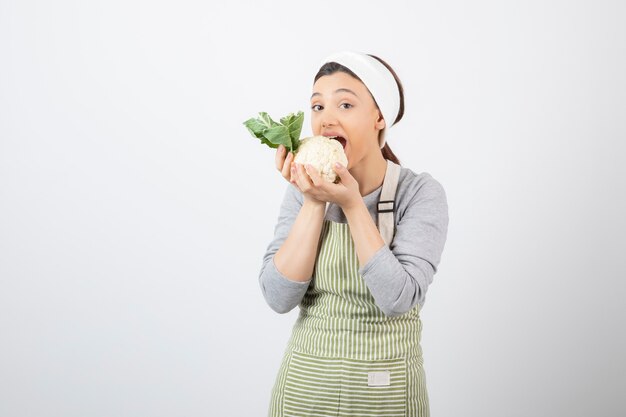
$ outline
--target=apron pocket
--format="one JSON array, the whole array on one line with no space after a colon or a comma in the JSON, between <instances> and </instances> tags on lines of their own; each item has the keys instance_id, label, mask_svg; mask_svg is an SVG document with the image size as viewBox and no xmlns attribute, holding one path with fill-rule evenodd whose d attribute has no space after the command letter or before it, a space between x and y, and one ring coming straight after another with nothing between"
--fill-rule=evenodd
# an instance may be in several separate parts
<instances>
[{"instance_id":1,"label":"apron pocket","mask_svg":"<svg viewBox=\"0 0 626 417\"><path fill-rule=\"evenodd\" d=\"M341 389L339 401L339 410L342 416L372 416L383 415L387 417L402 417L406 416L407 388L407 367L406 358L395 358L393 359L367 360L343 359Z\"/></svg>"},{"instance_id":2,"label":"apron pocket","mask_svg":"<svg viewBox=\"0 0 626 417\"><path fill-rule=\"evenodd\" d=\"M336 415L339 402L339 396L341 384L342 359L322 357L293 350L285 381L283 403L284 416L301 416Z\"/></svg>"}]
</instances>

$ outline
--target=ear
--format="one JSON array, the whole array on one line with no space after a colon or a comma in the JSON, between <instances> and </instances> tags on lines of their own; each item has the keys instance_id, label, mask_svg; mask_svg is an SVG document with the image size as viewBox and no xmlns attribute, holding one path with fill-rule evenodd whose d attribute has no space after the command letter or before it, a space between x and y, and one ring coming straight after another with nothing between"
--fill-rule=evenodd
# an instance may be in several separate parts
<instances>
[{"instance_id":1,"label":"ear","mask_svg":"<svg viewBox=\"0 0 626 417\"><path fill-rule=\"evenodd\" d=\"M385 129L386 125L385 121L379 110L379 115L378 119L375 124L376 128L379 130Z\"/></svg>"}]
</instances>

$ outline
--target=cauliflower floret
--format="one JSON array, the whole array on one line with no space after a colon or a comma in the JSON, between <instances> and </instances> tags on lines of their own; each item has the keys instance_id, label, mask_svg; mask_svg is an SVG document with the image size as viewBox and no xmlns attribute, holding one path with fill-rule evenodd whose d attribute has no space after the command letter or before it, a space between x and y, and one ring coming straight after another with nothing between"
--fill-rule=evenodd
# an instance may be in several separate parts
<instances>
[{"instance_id":1,"label":"cauliflower floret","mask_svg":"<svg viewBox=\"0 0 626 417\"><path fill-rule=\"evenodd\" d=\"M294 162L301 164L310 164L317 169L323 179L330 182L336 182L337 176L333 168L335 162L340 162L343 166L347 166L348 161L341 143L339 141L323 136L319 135L301 139L301 142L295 155Z\"/></svg>"}]
</instances>

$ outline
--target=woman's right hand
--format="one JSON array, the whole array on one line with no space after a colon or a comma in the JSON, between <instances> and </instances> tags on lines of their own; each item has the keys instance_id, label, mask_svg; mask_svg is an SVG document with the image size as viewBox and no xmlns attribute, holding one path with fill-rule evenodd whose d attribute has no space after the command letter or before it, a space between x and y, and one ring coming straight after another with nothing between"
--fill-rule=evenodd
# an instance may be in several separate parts
<instances>
[{"instance_id":1,"label":"woman's right hand","mask_svg":"<svg viewBox=\"0 0 626 417\"><path fill-rule=\"evenodd\" d=\"M293 165L293 161L294 157L292 152L289 152L286 156L286 148L282 145L278 146L275 158L276 168L280 171L282 176L289 182L291 182L291 166Z\"/></svg>"},{"instance_id":2,"label":"woman's right hand","mask_svg":"<svg viewBox=\"0 0 626 417\"><path fill-rule=\"evenodd\" d=\"M282 145L278 146L275 158L276 167L281 174L286 180L292 184L303 194L305 203L309 202L318 205L326 205L326 202L315 199L302 192L295 180L292 180L291 173L291 167L295 165L294 160L294 156L292 152L288 152L286 156L286 148Z\"/></svg>"}]
</instances>

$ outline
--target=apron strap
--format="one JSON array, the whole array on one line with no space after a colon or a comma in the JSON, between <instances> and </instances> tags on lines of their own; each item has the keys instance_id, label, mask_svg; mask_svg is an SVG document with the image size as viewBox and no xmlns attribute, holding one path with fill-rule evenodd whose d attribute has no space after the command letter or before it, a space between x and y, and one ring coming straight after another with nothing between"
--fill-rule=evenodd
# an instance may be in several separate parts
<instances>
[{"instance_id":1,"label":"apron strap","mask_svg":"<svg viewBox=\"0 0 626 417\"><path fill-rule=\"evenodd\" d=\"M395 203L395 197L401 169L401 166L387 159L387 168L382 188L377 207L379 230L386 244L389 246L392 242L395 231L394 212L396 208Z\"/></svg>"}]
</instances>

